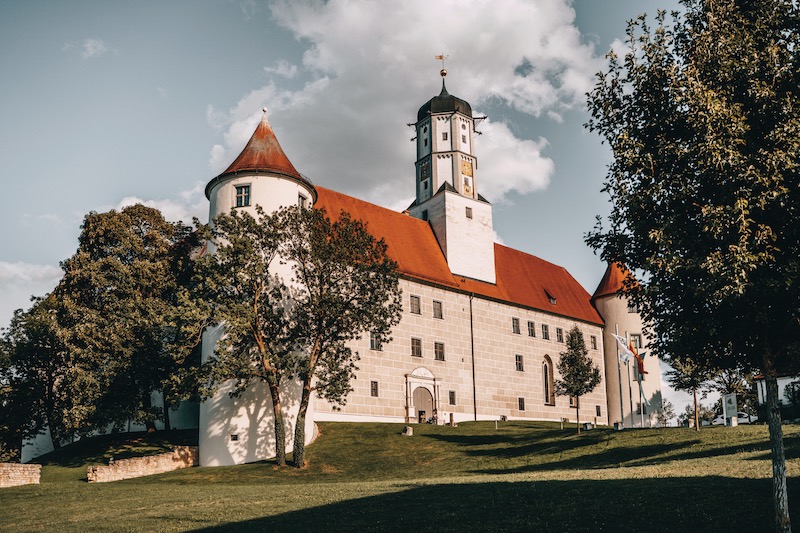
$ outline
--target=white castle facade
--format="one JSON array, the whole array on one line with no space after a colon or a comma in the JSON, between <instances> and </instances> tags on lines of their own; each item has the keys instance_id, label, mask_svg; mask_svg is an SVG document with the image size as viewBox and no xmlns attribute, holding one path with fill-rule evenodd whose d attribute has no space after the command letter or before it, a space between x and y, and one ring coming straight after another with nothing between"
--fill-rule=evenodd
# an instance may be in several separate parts
<instances>
[{"instance_id":1,"label":"white castle facade","mask_svg":"<svg viewBox=\"0 0 800 533\"><path fill-rule=\"evenodd\" d=\"M329 214L344 210L365 222L375 237L385 239L390 257L398 263L403 294L403 313L390 342L380 347L367 336L351 345L361 355L354 388L341 412L316 397L308 410L306 434L313 439L314 421L363 421L456 423L473 420L521 419L557 421L576 417L573 399L554 395L559 354L566 350L566 331L577 325L582 331L593 362L601 369L602 381L595 391L580 398L580 420L602 425L618 423L628 427L653 425L661 402L661 381L657 359L646 356L644 380L637 383L635 364L619 365L615 330L646 351L640 316L619 296L624 272L611 264L593 297L564 268L493 242L492 205L479 194L478 159L474 149L475 120L469 103L449 94L443 84L441 93L420 107L416 123L416 198L406 212L398 213L319 186L302 176L283 152L265 116L238 158L205 188L210 204L210 218L234 208L255 214L256 204L268 211L296 204L325 208ZM199 407L200 463L207 466L239 464L274 457L274 436L269 394L265 387L254 386L244 395L231 399L225 387ZM296 383L284 387L288 437L292 435L299 390ZM218 329L205 333L203 358L213 357L214 346L222 331Z\"/></svg>"}]
</instances>

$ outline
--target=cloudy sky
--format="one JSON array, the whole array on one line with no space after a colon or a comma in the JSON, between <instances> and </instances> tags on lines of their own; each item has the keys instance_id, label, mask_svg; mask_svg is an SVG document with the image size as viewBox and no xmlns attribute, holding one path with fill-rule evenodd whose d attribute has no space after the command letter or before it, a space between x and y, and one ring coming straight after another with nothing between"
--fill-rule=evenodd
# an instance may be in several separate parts
<instances>
[{"instance_id":1,"label":"cloudy sky","mask_svg":"<svg viewBox=\"0 0 800 533\"><path fill-rule=\"evenodd\" d=\"M0 196L0 327L6 326L14 308L27 307L29 297L51 291L60 276L59 262L75 252L81 219L89 211L102 211L137 202L160 208L169 219L208 218L203 186L233 160L253 131L265 105L282 146L298 170L317 183L397 210L411 203L414 184L413 122L418 108L441 89L439 53L447 53L448 91L470 102L476 113L489 115L476 142L481 193L494 204L494 227L503 243L566 267L591 294L606 268L582 242L596 215L608 213L607 199L600 191L610 155L597 136L586 131L585 93L594 85L594 74L605 66L604 54L623 39L627 20L645 12L652 16L658 8L677 9L677 0L524 0L370 2L353 0L307 1L214 0L114 2L105 0L72 2L12 0L0 3L0 174L5 193Z\"/></svg>"}]
</instances>

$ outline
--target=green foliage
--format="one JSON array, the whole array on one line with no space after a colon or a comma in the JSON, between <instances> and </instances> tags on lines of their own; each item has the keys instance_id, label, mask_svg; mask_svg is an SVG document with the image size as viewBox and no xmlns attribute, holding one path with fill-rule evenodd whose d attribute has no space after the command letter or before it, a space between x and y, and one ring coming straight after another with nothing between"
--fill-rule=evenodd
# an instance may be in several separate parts
<instances>
[{"instance_id":1,"label":"green foliage","mask_svg":"<svg viewBox=\"0 0 800 533\"><path fill-rule=\"evenodd\" d=\"M82 386L91 401L81 402L78 416L95 426L132 420L149 423L165 415L150 404L150 394L156 390L164 391L166 404L189 392L176 390L174 377L187 362L197 341L182 335L185 317L178 310L178 288L190 278L192 265L189 256L197 241L190 228L180 223L167 222L158 210L140 204L105 213L90 213L84 219L77 252L63 263L64 277L52 295L58 300L58 321L60 332L71 355L86 371L81 375Z\"/></svg>"},{"instance_id":2,"label":"green foliage","mask_svg":"<svg viewBox=\"0 0 800 533\"><path fill-rule=\"evenodd\" d=\"M575 397L576 420L578 433L580 433L579 409L581 396L594 390L601 380L599 367L592 362L585 344L582 331L576 325L568 332L566 340L567 351L561 353L557 368L561 376L555 383L555 394Z\"/></svg>"},{"instance_id":3,"label":"green foliage","mask_svg":"<svg viewBox=\"0 0 800 533\"><path fill-rule=\"evenodd\" d=\"M662 400L662 404L661 408L658 412L657 416L659 424L662 428L667 427L672 419L676 417L676 415L673 404L668 400Z\"/></svg>"}]
</instances>

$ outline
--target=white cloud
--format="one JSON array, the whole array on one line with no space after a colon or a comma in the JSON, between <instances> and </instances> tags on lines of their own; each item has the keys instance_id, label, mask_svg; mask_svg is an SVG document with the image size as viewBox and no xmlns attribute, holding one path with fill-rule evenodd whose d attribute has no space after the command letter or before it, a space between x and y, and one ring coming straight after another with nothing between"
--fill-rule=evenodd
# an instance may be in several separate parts
<instances>
[{"instance_id":1,"label":"white cloud","mask_svg":"<svg viewBox=\"0 0 800 533\"><path fill-rule=\"evenodd\" d=\"M264 70L268 73L275 74L282 77L289 79L293 78L297 75L298 69L297 65L291 64L285 60L279 60L274 67L265 67Z\"/></svg>"},{"instance_id":2,"label":"white cloud","mask_svg":"<svg viewBox=\"0 0 800 533\"><path fill-rule=\"evenodd\" d=\"M204 222L208 216L208 203L204 195L204 183L196 182L192 189L180 192L177 199L144 199L132 196L121 199L114 209L119 210L127 206L139 204L158 209L168 221L181 221L188 225L192 224L193 216Z\"/></svg>"},{"instance_id":3,"label":"white cloud","mask_svg":"<svg viewBox=\"0 0 800 533\"><path fill-rule=\"evenodd\" d=\"M435 53L449 53L447 86L450 92L470 102L474 108L498 106L558 121L562 112L581 105L602 62L594 55L594 46L583 41L574 22L575 14L568 0L541 2L510 0L500 10L494 2L479 0L465 8L461 2L416 0L392 3L355 3L350 0L332 0L328 2L279 0L271 5L272 16L301 42L309 43L303 57L302 72L309 80L300 89L282 87L278 76L267 85L250 92L224 114L209 105L209 124L225 126L224 142L211 148L210 162L213 172L220 172L235 158L252 133L266 105L270 110L269 119L286 153L298 169L316 183L388 206L401 205L413 195L414 145L409 142L415 133L404 124L415 121L418 107L441 90ZM529 193L546 187L553 173L553 161L541 154L547 141L517 138L505 124L487 121L479 126L484 133L476 143L480 171L476 176L480 192L491 201L502 201L510 192ZM266 71L293 78L298 72L287 62L280 62Z\"/></svg>"},{"instance_id":4,"label":"white cloud","mask_svg":"<svg viewBox=\"0 0 800 533\"><path fill-rule=\"evenodd\" d=\"M58 266L15 262L0 261L0 292L4 296L0 300L0 328L7 326L15 309L29 309L31 296L42 296L54 289L62 275L62 271Z\"/></svg>"},{"instance_id":5,"label":"white cloud","mask_svg":"<svg viewBox=\"0 0 800 533\"><path fill-rule=\"evenodd\" d=\"M109 50L105 43L101 39L89 38L84 40L82 47L81 56L84 59L88 59L101 56L107 53Z\"/></svg>"}]
</instances>

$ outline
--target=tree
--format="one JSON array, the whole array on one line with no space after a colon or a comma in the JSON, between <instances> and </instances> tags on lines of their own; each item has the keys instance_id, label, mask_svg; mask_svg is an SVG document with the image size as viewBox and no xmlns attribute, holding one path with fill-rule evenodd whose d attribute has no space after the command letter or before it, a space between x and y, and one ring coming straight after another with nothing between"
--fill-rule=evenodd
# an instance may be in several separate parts
<instances>
[{"instance_id":1,"label":"tree","mask_svg":"<svg viewBox=\"0 0 800 533\"><path fill-rule=\"evenodd\" d=\"M295 426L293 462L296 467L304 466L305 420L312 392L337 406L344 404L352 386L358 355L346 344L368 332L382 344L390 341L391 328L399 322L402 310L396 263L388 257L386 244L372 236L363 222L353 219L344 210L332 221L324 210L293 207L276 213L277 225L285 233L280 254L292 267L291 283L299 289L294 298L296 322L301 328L295 338L301 339L302 348L297 367L297 374L302 385L302 393Z\"/></svg>"},{"instance_id":2,"label":"tree","mask_svg":"<svg viewBox=\"0 0 800 533\"><path fill-rule=\"evenodd\" d=\"M722 395L731 394L736 394L738 409L749 414L753 413L757 404L756 390L753 383L753 372L747 372L740 366L733 368L721 370L710 383L711 390L718 392ZM720 400L720 415L722 412L722 397Z\"/></svg>"},{"instance_id":3,"label":"tree","mask_svg":"<svg viewBox=\"0 0 800 533\"><path fill-rule=\"evenodd\" d=\"M280 390L282 383L295 375L298 344L293 300L288 288L281 279L270 275L270 267L275 261L283 235L272 222L272 218L257 205L258 219L243 211L231 210L230 214L220 214L212 222L207 234L213 244L213 252L200 257L197 261L195 279L189 300L206 306L205 322L223 324L225 331L214 350L215 357L203 365L202 397L209 397L227 380L236 380L230 396L237 397L254 383L260 381L267 384L272 406L276 448L276 462L280 467L286 464L286 436Z\"/></svg>"},{"instance_id":4,"label":"tree","mask_svg":"<svg viewBox=\"0 0 800 533\"><path fill-rule=\"evenodd\" d=\"M26 438L33 437L48 428L54 449L60 448L62 442L76 435L88 432L91 428L90 419L93 412L92 405L97 399L96 390L86 378L91 372L77 364L64 342L56 320L57 302L53 295L43 298L36 298L28 311L16 310L8 328L4 331L0 345L5 361L2 377L2 398L3 408L0 420L5 439L16 447Z\"/></svg>"},{"instance_id":5,"label":"tree","mask_svg":"<svg viewBox=\"0 0 800 533\"><path fill-rule=\"evenodd\" d=\"M624 291L639 304L653 339L651 346L662 358L689 353L707 367L760 369L766 378L776 529L790 530L782 433L777 394L777 375L798 373L800 334L800 228L795 222L800 206L800 119L798 51L800 47L797 3L789 0L684 0L685 14L676 14L672 24L665 23L665 13L659 11L653 31L643 16L629 26L628 50L622 61L611 53L609 70L599 74L598 83L589 96L589 128L602 134L614 153L604 188L610 195L613 207L607 231L599 224L586 240L606 259L621 262L637 275L638 287L631 282Z\"/></svg>"},{"instance_id":6,"label":"tree","mask_svg":"<svg viewBox=\"0 0 800 533\"><path fill-rule=\"evenodd\" d=\"M161 418L169 429L169 402L187 392L175 390L175 376L187 361L198 339L183 337L185 316L178 308L178 290L191 276L190 253L198 243L190 228L181 223L167 222L158 210L135 204L119 211L112 210L106 213L89 213L83 220L77 253L62 263L65 275L52 295L59 301L58 321L70 353L83 368L94 369L86 378L88 387L96 391L97 401L85 408L92 411L93 422L96 426L133 420L143 422L154 429L154 420ZM152 407L151 400L152 391L163 391L164 410Z\"/></svg>"},{"instance_id":7,"label":"tree","mask_svg":"<svg viewBox=\"0 0 800 533\"><path fill-rule=\"evenodd\" d=\"M594 364L589 356L581 330L576 325L568 332L566 341L567 351L561 353L557 368L561 376L555 383L556 394L569 396L575 399L577 433L580 434L580 424L579 415L580 397L594 390L600 382L600 371L598 366Z\"/></svg>"},{"instance_id":8,"label":"tree","mask_svg":"<svg viewBox=\"0 0 800 533\"><path fill-rule=\"evenodd\" d=\"M670 361L671 369L666 373L665 377L672 387L677 390L691 393L693 398L693 418L696 431L699 431L699 419L700 411L698 401L698 391L703 399L706 397L711 381L715 377L716 373L692 358L684 357L673 357Z\"/></svg>"},{"instance_id":9,"label":"tree","mask_svg":"<svg viewBox=\"0 0 800 533\"><path fill-rule=\"evenodd\" d=\"M667 427L671 419L675 418L676 415L673 404L667 400L663 400L661 408L658 413L658 421L662 428Z\"/></svg>"}]
</instances>

